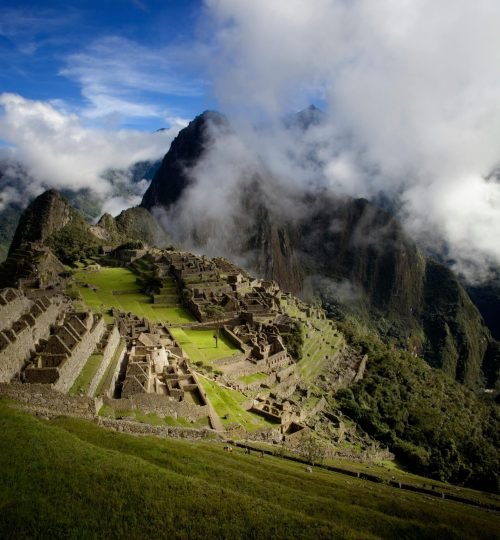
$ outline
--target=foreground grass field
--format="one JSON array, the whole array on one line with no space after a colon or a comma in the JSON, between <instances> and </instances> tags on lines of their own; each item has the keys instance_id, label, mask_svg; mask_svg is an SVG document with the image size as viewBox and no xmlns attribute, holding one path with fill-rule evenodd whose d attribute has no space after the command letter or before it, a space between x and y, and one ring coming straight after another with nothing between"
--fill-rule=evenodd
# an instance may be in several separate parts
<instances>
[{"instance_id":1,"label":"foreground grass field","mask_svg":"<svg viewBox=\"0 0 500 540\"><path fill-rule=\"evenodd\" d=\"M142 293L136 281L137 276L126 268L102 268L98 271L79 270L74 275L77 289L83 300L93 311L102 311L115 307L126 312L131 312L140 317L146 317L154 322L163 322L173 324L189 322L193 321L193 317L181 307L158 307L153 304L150 297ZM86 286L91 285L94 289Z\"/></svg>"},{"instance_id":2,"label":"foreground grass field","mask_svg":"<svg viewBox=\"0 0 500 540\"><path fill-rule=\"evenodd\" d=\"M270 457L248 456L237 450L230 454L223 453L221 444L133 437L104 430L90 423L63 417L51 422L35 419L0 402L0 538L225 538L229 539L248 538L336 538L367 539L371 538L424 539L498 538L498 515L458 504L398 491L382 485L371 485L365 481L318 470L308 475L302 465Z\"/></svg>"}]
</instances>

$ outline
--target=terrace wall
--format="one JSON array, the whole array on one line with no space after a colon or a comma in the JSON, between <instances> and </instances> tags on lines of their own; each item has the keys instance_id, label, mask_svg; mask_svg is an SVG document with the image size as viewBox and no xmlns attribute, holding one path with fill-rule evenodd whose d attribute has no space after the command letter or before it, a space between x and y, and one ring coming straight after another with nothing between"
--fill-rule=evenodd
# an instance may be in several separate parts
<instances>
[{"instance_id":1,"label":"terrace wall","mask_svg":"<svg viewBox=\"0 0 500 540\"><path fill-rule=\"evenodd\" d=\"M104 319L100 317L89 332L85 334L72 350L71 355L59 368L59 379L54 383L54 388L62 392L66 392L70 389L87 360L94 350L97 344L100 340L105 330Z\"/></svg>"},{"instance_id":2,"label":"terrace wall","mask_svg":"<svg viewBox=\"0 0 500 540\"><path fill-rule=\"evenodd\" d=\"M210 411L207 405L198 406L184 401L173 401L167 396L163 396L156 394L137 394L124 398L118 399L104 398L104 403L112 408L116 411L121 411L125 412L133 410L139 410L147 414L156 414L161 417L170 416L175 418L180 417L184 417L194 421L209 416Z\"/></svg>"},{"instance_id":3,"label":"terrace wall","mask_svg":"<svg viewBox=\"0 0 500 540\"><path fill-rule=\"evenodd\" d=\"M45 310L39 309L34 309L32 314L21 315L20 319L26 323L18 325L18 333L11 330L2 333L7 335L9 343L0 353L0 382L8 382L21 370L25 363L30 357L40 339L45 338L49 335L51 326L56 320L61 309L61 303L56 301L49 304Z\"/></svg>"},{"instance_id":4,"label":"terrace wall","mask_svg":"<svg viewBox=\"0 0 500 540\"><path fill-rule=\"evenodd\" d=\"M113 329L111 331L107 342L102 352L103 358L99 367L90 385L87 395L92 397L95 393L99 383L107 369L113 357L120 342L120 334L116 325L113 325Z\"/></svg>"},{"instance_id":5,"label":"terrace wall","mask_svg":"<svg viewBox=\"0 0 500 540\"><path fill-rule=\"evenodd\" d=\"M0 383L0 396L12 399L21 403L29 410L33 412L51 417L61 415L91 419L95 417L102 404L102 401L84 396L70 396L53 390L50 386L42 384Z\"/></svg>"},{"instance_id":6,"label":"terrace wall","mask_svg":"<svg viewBox=\"0 0 500 540\"><path fill-rule=\"evenodd\" d=\"M189 439L196 439L213 438L216 432L208 428L199 429L193 428L162 426L158 426L126 420L120 420L104 417L98 417L97 422L100 426L120 432L136 435L145 435L143 436L153 435L163 437Z\"/></svg>"}]
</instances>

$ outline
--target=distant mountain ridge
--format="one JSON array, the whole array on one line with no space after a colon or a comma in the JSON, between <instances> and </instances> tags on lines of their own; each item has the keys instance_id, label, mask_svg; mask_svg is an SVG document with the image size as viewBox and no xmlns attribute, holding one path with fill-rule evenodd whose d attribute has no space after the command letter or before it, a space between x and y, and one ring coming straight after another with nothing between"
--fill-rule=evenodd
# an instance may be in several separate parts
<instances>
[{"instance_id":1,"label":"distant mountain ridge","mask_svg":"<svg viewBox=\"0 0 500 540\"><path fill-rule=\"evenodd\" d=\"M295 207L288 213L270 203L267 194L274 180L256 167L256 173L235 188L234 199L241 207L240 215L224 227L232 231L224 247L226 254L245 264L248 270L277 281L283 289L311 298L318 297L337 314L356 313L374 324L382 335L410 351L423 355L431 365L441 368L458 380L473 386L493 386L499 381L500 350L466 292L451 272L425 256L407 235L394 217L366 200L334 196L325 192L291 195ZM152 211L156 208L171 210L182 207L183 198L196 180L190 172L209 152L215 135L232 131L227 119L218 113L206 112L196 118L177 135L144 196L141 205ZM184 231L191 242L190 248L203 251L208 248L210 224L205 225L194 215L192 231ZM344 283L351 287L356 298L354 303L338 292ZM212 122L216 124L217 130L212 129Z\"/></svg>"},{"instance_id":2,"label":"distant mountain ridge","mask_svg":"<svg viewBox=\"0 0 500 540\"><path fill-rule=\"evenodd\" d=\"M32 189L34 180L22 164L12 160L0 160L0 262L6 258L18 223L24 208L33 200ZM127 169L109 169L103 172L103 179L112 186L111 197L120 197L126 199L140 195L143 190L141 180L151 181L161 161L139 161ZM79 211L86 221L94 220L100 216L104 201L89 189L78 189L80 190L63 189L59 191L62 196L69 201L72 207Z\"/></svg>"},{"instance_id":3,"label":"distant mountain ridge","mask_svg":"<svg viewBox=\"0 0 500 540\"><path fill-rule=\"evenodd\" d=\"M115 218L108 214L103 215L97 225L91 225L70 204L58 191L52 189L45 192L31 202L22 214L9 250L9 257L13 255L27 244L36 243L47 245L62 262L70 264L95 253L103 246L115 247L128 241L139 241L149 245L163 246L169 242L169 237L155 218L146 209L138 207L125 210ZM8 267L9 258L5 261Z\"/></svg>"}]
</instances>

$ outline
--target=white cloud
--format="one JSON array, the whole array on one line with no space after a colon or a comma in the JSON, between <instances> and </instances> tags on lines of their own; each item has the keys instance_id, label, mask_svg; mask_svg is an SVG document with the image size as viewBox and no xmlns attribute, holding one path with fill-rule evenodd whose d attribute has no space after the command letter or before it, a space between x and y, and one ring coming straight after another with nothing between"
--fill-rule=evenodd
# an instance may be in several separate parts
<instances>
[{"instance_id":1,"label":"white cloud","mask_svg":"<svg viewBox=\"0 0 500 540\"><path fill-rule=\"evenodd\" d=\"M304 179L312 170L293 170L291 156L304 155L304 147L319 142L323 171L332 189L355 196L375 196L382 191L403 203L401 214L410 230L425 243L443 239L449 244L450 254L462 269L474 262L479 269L492 260L500 265L500 185L484 179L500 161L500 5L497 0L474 1L470 0L356 0L277 0L271 3L264 0L205 0L215 25L212 68L215 88L223 108L236 118L250 120L263 116L276 117L295 107L304 107L312 96L326 104L329 117L328 125L310 135L306 145L283 139L273 145L268 138L254 137L252 142L261 156L277 155L269 161L273 170Z\"/></svg>"},{"instance_id":2,"label":"white cloud","mask_svg":"<svg viewBox=\"0 0 500 540\"><path fill-rule=\"evenodd\" d=\"M203 83L195 78L183 75L185 68L182 64L182 50L171 47L150 48L119 36L108 36L91 42L83 51L69 55L66 60L66 65L59 73L76 81L81 85L81 91L88 104L81 113L92 119L112 114L117 114L127 117L159 117L175 121L175 115L170 112L164 104L166 96L176 96L193 97L203 94Z\"/></svg>"},{"instance_id":3,"label":"white cloud","mask_svg":"<svg viewBox=\"0 0 500 540\"><path fill-rule=\"evenodd\" d=\"M111 131L92 129L84 126L76 115L60 110L50 103L25 99L16 94L0 94L0 106L4 113L0 115L0 138L14 145L9 157L22 163L34 181L29 188L31 194L36 195L48 186L58 188L77 189L88 188L101 197L109 195L112 191L111 183L102 176L105 170L111 168L125 168L139 161L159 159L165 152L179 128L150 133L127 130Z\"/></svg>"}]
</instances>

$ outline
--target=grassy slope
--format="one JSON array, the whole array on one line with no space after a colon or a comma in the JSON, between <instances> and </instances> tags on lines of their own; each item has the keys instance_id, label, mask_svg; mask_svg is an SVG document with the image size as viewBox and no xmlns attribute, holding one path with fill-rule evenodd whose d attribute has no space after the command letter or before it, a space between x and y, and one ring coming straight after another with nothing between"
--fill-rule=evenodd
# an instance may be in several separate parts
<instances>
[{"instance_id":1,"label":"grassy slope","mask_svg":"<svg viewBox=\"0 0 500 540\"><path fill-rule=\"evenodd\" d=\"M5 538L49 537L54 538L80 538L84 537L129 538L171 537L178 538L412 538L494 538L499 516L446 501L438 501L353 479L317 470L312 474L305 473L303 466L269 457L248 456L238 451L226 455L219 444L132 437L103 430L92 424L77 420L61 418L52 422L40 421L0 403L0 535Z\"/></svg>"},{"instance_id":2,"label":"grassy slope","mask_svg":"<svg viewBox=\"0 0 500 540\"><path fill-rule=\"evenodd\" d=\"M246 431L254 431L261 428L276 427L276 424L272 424L263 417L248 411L243 408L243 403L249 399L243 394L234 390L220 386L214 381L200 375L199 380L211 403L216 412L220 417L223 424L226 428L235 424L240 424Z\"/></svg>"},{"instance_id":3,"label":"grassy slope","mask_svg":"<svg viewBox=\"0 0 500 540\"><path fill-rule=\"evenodd\" d=\"M329 358L333 358L344 345L344 341L342 337L331 325L331 321L307 316L295 306L293 302L290 303L286 300L282 300L282 308L290 316L300 320L303 324L312 325L304 327L304 342L303 346L302 357L297 365L299 373L304 381L308 383L313 383L321 373L327 363Z\"/></svg>"},{"instance_id":4,"label":"grassy slope","mask_svg":"<svg viewBox=\"0 0 500 540\"><path fill-rule=\"evenodd\" d=\"M180 307L154 307L149 296L142 293L136 281L137 276L127 269L123 268L102 268L99 272L81 271L76 272L74 276L75 280L98 286L96 292L82 285L78 285L78 291L87 305L94 310L108 309L115 307L124 311L133 313L141 317L145 316L153 322L161 321L173 324L193 321L193 317ZM126 291L126 294L113 295L111 291Z\"/></svg>"},{"instance_id":5,"label":"grassy slope","mask_svg":"<svg viewBox=\"0 0 500 540\"><path fill-rule=\"evenodd\" d=\"M70 395L86 394L90 387L91 383L101 364L103 360L103 354L92 354L88 359L85 365L75 381L69 392Z\"/></svg>"}]
</instances>

